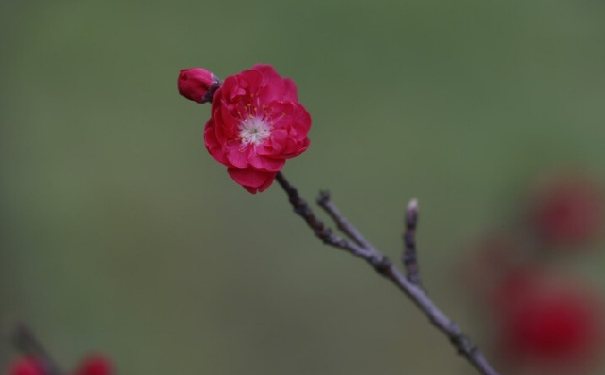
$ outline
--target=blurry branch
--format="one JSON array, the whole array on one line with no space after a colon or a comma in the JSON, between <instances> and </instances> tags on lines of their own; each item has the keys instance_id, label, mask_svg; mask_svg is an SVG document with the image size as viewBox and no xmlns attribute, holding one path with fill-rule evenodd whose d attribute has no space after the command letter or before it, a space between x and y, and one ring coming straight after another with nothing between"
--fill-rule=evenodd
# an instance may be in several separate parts
<instances>
[{"instance_id":1,"label":"blurry branch","mask_svg":"<svg viewBox=\"0 0 605 375\"><path fill-rule=\"evenodd\" d=\"M430 322L446 335L459 354L464 357L483 375L498 375L474 343L461 331L459 327L436 306L419 285L419 279L418 267L416 263L414 234L417 220L417 205L413 199L410 203L406 214L407 230L405 235L406 245L404 256L408 277L404 276L392 263L389 259L373 247L361 234L337 209L331 200L329 191L321 191L317 198L318 205L327 212L339 228L348 238L344 238L336 235L320 220L316 216L308 204L299 196L297 188L288 182L280 171L275 178L287 195L295 213L302 217L318 238L322 240L327 245L348 251L353 255L363 259L369 264L381 275L393 283L412 300L419 309L426 315Z\"/></svg>"},{"instance_id":2,"label":"blurry branch","mask_svg":"<svg viewBox=\"0 0 605 375\"><path fill-rule=\"evenodd\" d=\"M15 327L12 336L12 341L18 351L19 350L24 355L35 358L42 365L45 375L61 375L62 372L57 364L47 352L29 328L24 323L18 323Z\"/></svg>"}]
</instances>

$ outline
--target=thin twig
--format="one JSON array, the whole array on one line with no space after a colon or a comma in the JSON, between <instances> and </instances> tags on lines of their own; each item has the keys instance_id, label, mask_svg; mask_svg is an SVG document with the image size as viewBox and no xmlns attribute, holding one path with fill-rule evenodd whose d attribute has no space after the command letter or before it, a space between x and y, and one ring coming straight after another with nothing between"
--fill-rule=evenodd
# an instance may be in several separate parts
<instances>
[{"instance_id":1,"label":"thin twig","mask_svg":"<svg viewBox=\"0 0 605 375\"><path fill-rule=\"evenodd\" d=\"M278 172L276 179L287 194L295 212L303 218L319 238L325 243L338 248L349 250L352 254L365 260L381 275L392 282L411 299L418 308L428 317L429 321L448 337L450 341L455 347L460 355L464 357L483 375L498 375L498 373L490 364L473 342L462 332L458 326L439 309L420 287L406 278L391 262L388 258L371 246L365 247L334 235L321 221L316 218L312 210L308 205L299 195L297 189L286 180L282 173ZM336 223L348 223L347 219L337 210L332 202L328 211ZM358 233L350 223L344 232L351 235L349 232Z\"/></svg>"},{"instance_id":2,"label":"thin twig","mask_svg":"<svg viewBox=\"0 0 605 375\"><path fill-rule=\"evenodd\" d=\"M335 235L331 229L324 224L321 220L317 218L308 204L299 196L297 188L293 186L284 178L282 173L278 172L276 179L288 195L290 204L294 207L294 212L301 216L319 239L320 239L326 244L341 249L350 251L353 255L361 257L366 257L370 255L368 250L356 243Z\"/></svg>"},{"instance_id":3,"label":"thin twig","mask_svg":"<svg viewBox=\"0 0 605 375\"><path fill-rule=\"evenodd\" d=\"M44 374L49 375L61 375L62 371L58 365L48 353L29 328L24 323L17 323L13 332L12 340L17 349L23 353L23 354L37 358L40 362L44 369Z\"/></svg>"},{"instance_id":4,"label":"thin twig","mask_svg":"<svg viewBox=\"0 0 605 375\"><path fill-rule=\"evenodd\" d=\"M403 236L405 247L403 253L402 259L406 272L408 280L416 285L421 286L421 282L418 262L417 257L415 236L418 220L418 204L417 199L414 198L409 201L406 211L405 219L406 225L406 229Z\"/></svg>"},{"instance_id":5,"label":"thin twig","mask_svg":"<svg viewBox=\"0 0 605 375\"><path fill-rule=\"evenodd\" d=\"M337 226L336 227L359 245L367 249L373 249L373 247L357 229L341 214L330 199L330 192L327 190L321 190L316 199L316 203L330 216Z\"/></svg>"}]
</instances>

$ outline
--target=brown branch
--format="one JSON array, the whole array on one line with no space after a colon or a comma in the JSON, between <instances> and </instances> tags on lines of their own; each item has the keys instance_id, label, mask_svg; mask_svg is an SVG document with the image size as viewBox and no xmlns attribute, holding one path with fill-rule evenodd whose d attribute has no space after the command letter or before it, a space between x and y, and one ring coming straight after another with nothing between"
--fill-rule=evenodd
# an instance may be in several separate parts
<instances>
[{"instance_id":1,"label":"brown branch","mask_svg":"<svg viewBox=\"0 0 605 375\"><path fill-rule=\"evenodd\" d=\"M336 224L338 229L347 235L351 239L360 246L365 248L374 250L372 246L358 230L341 214L333 203L330 198L330 192L327 190L322 190L316 198L316 202L332 219Z\"/></svg>"},{"instance_id":2,"label":"brown branch","mask_svg":"<svg viewBox=\"0 0 605 375\"><path fill-rule=\"evenodd\" d=\"M402 258L403 264L404 264L408 280L416 285L421 286L421 281L417 257L415 235L418 219L418 205L417 200L414 198L409 201L407 208L405 217L406 227L403 237L405 247Z\"/></svg>"},{"instance_id":3,"label":"brown branch","mask_svg":"<svg viewBox=\"0 0 605 375\"><path fill-rule=\"evenodd\" d=\"M450 341L455 347L460 355L464 357L483 375L498 375L498 372L494 369L476 346L460 329L457 325L440 310L419 286L404 276L391 262L388 258L372 247L336 208L325 191L318 196L318 202L328 213L343 232L353 239L352 241L336 236L315 215L310 207L299 195L297 189L286 180L282 173L278 172L276 179L287 194L290 202L297 214L301 216L318 237L326 244L342 249L347 250L354 255L364 259L381 275L392 282L411 299L418 308L428 317L429 321L448 337Z\"/></svg>"},{"instance_id":4,"label":"brown branch","mask_svg":"<svg viewBox=\"0 0 605 375\"><path fill-rule=\"evenodd\" d=\"M332 230L316 217L309 205L299 196L297 188L293 186L286 180L281 172L278 172L276 179L288 195L290 204L294 207L294 212L302 217L318 238L322 240L326 244L339 249L347 250L356 256L364 258L371 255L369 250L350 240L335 235Z\"/></svg>"}]
</instances>

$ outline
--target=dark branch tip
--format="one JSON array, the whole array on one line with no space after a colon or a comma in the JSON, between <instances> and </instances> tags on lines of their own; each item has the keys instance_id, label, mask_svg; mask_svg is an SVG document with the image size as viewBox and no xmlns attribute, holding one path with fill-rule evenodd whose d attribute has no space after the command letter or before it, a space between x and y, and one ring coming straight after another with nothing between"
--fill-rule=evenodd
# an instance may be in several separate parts
<instances>
[{"instance_id":1,"label":"dark branch tip","mask_svg":"<svg viewBox=\"0 0 605 375\"><path fill-rule=\"evenodd\" d=\"M320 190L316 198L317 205L318 204L325 204L330 198L331 194L329 190Z\"/></svg>"},{"instance_id":2,"label":"dark branch tip","mask_svg":"<svg viewBox=\"0 0 605 375\"><path fill-rule=\"evenodd\" d=\"M418 201L416 198L412 198L409 202L406 211L406 223L408 227L408 229L413 229L417 225L418 217Z\"/></svg>"}]
</instances>

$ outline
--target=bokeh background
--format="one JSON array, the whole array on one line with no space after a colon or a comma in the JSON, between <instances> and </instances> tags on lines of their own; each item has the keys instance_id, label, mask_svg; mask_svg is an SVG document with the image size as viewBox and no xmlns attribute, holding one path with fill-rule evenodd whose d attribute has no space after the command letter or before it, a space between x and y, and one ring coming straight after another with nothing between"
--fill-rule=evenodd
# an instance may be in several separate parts
<instances>
[{"instance_id":1,"label":"bokeh background","mask_svg":"<svg viewBox=\"0 0 605 375\"><path fill-rule=\"evenodd\" d=\"M310 201L319 188L331 188L336 203L376 246L396 260L401 252L402 217L408 198L419 197L421 212L419 247L424 282L434 300L494 357L488 332L457 273L469 247L482 233L503 227L524 208L518 197L536 173L561 167L588 170L599 180L603 177L605 126L605 3L593 0L485 1L193 1L0 1L0 330L6 338L15 320L27 322L59 362L69 368L90 350L110 355L121 374L470 374L474 372L407 299L363 263L339 251L322 246L292 212L278 186L253 196L230 180L225 170L207 154L200 135L210 109L182 99L175 88L179 68L202 65L221 77L265 61L297 82L300 100L313 116L310 150L286 164L284 172ZM580 275L601 291L605 285L605 255L598 240L582 258L561 262L569 273ZM0 367L16 355L6 339L0 340Z\"/></svg>"}]
</instances>

